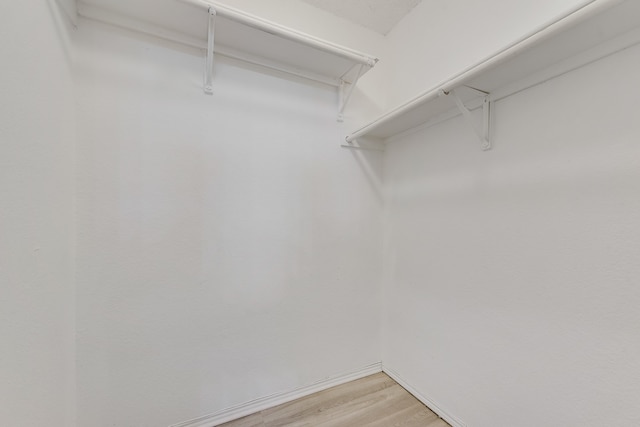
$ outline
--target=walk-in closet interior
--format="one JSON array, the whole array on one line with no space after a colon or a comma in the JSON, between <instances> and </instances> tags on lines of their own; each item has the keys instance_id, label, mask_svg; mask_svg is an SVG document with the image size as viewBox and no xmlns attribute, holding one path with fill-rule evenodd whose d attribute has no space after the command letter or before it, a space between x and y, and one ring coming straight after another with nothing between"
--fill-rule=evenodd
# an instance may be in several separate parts
<instances>
[{"instance_id":1,"label":"walk-in closet interior","mask_svg":"<svg viewBox=\"0 0 640 427\"><path fill-rule=\"evenodd\" d=\"M640 0L3 0L0 7L0 427L212 427L268 410L358 380L420 402L452 427L640 427ZM383 414L370 417L385 426Z\"/></svg>"}]
</instances>

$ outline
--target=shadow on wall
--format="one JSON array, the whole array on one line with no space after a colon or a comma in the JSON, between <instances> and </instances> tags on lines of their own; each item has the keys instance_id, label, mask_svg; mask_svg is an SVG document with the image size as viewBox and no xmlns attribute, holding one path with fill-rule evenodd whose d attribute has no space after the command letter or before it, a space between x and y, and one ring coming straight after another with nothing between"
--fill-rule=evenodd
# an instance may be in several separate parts
<instances>
[{"instance_id":1,"label":"shadow on wall","mask_svg":"<svg viewBox=\"0 0 640 427\"><path fill-rule=\"evenodd\" d=\"M352 150L351 153L366 178L370 188L375 195L377 200L384 205L383 182L381 161L382 157L382 153L377 150L373 151L365 150Z\"/></svg>"},{"instance_id":2,"label":"shadow on wall","mask_svg":"<svg viewBox=\"0 0 640 427\"><path fill-rule=\"evenodd\" d=\"M51 19L55 26L56 32L59 38L63 49L66 62L70 68L74 62L71 44L71 33L76 30L76 23L77 17L75 9L75 3L70 0L47 0L46 3L51 15Z\"/></svg>"}]
</instances>

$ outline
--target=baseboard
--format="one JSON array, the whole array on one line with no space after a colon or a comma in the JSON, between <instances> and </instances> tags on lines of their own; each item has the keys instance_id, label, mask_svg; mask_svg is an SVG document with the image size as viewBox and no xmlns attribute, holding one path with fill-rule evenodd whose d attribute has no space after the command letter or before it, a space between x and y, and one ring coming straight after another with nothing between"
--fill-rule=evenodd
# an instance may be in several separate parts
<instances>
[{"instance_id":1,"label":"baseboard","mask_svg":"<svg viewBox=\"0 0 640 427\"><path fill-rule=\"evenodd\" d=\"M228 408L224 410L170 426L171 427L213 427L282 404L352 381L371 375L382 372L382 364L379 362L361 369L319 381L313 384L288 391L261 398L242 404Z\"/></svg>"},{"instance_id":2,"label":"baseboard","mask_svg":"<svg viewBox=\"0 0 640 427\"><path fill-rule=\"evenodd\" d=\"M410 384L403 379L397 372L385 365L382 370L390 377L439 416L441 418L447 422L453 427L467 427L465 423L445 411L432 400L426 397Z\"/></svg>"}]
</instances>

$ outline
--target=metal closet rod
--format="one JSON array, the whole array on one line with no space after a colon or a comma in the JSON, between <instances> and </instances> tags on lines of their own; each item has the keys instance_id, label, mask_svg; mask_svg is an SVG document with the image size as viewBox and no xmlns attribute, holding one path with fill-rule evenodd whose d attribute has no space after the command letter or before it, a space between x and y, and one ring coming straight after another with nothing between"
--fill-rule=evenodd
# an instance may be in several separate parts
<instances>
[{"instance_id":1,"label":"metal closet rod","mask_svg":"<svg viewBox=\"0 0 640 427\"><path fill-rule=\"evenodd\" d=\"M207 10L213 9L216 15L254 28L295 42L305 44L321 51L336 55L367 66L372 67L378 62L377 58L359 53L351 49L334 44L309 35L260 18L239 10L226 6L202 0L178 0L178 1Z\"/></svg>"},{"instance_id":2,"label":"metal closet rod","mask_svg":"<svg viewBox=\"0 0 640 427\"><path fill-rule=\"evenodd\" d=\"M568 12L554 19L514 42L498 53L463 71L447 81L420 95L391 111L348 136L344 139L349 143L377 129L381 126L403 115L421 105L430 102L455 88L463 85L471 79L480 75L484 72L516 56L520 53L533 47L539 42L563 30L579 23L614 5L621 3L626 0L586 0Z\"/></svg>"}]
</instances>

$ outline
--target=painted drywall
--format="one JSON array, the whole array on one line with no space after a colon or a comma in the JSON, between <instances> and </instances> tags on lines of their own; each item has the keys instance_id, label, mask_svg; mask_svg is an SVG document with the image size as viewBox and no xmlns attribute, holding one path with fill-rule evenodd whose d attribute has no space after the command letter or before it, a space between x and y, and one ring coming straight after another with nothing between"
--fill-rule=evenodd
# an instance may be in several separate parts
<instances>
[{"instance_id":1,"label":"painted drywall","mask_svg":"<svg viewBox=\"0 0 640 427\"><path fill-rule=\"evenodd\" d=\"M77 18L78 20L77 11L77 0L54 0L57 4L62 16L68 21L71 25L74 29L77 24Z\"/></svg>"},{"instance_id":2,"label":"painted drywall","mask_svg":"<svg viewBox=\"0 0 640 427\"><path fill-rule=\"evenodd\" d=\"M385 35L407 14L422 0L354 0L347 2L339 0L301 0L304 2L337 15L348 19L353 22L371 29L381 34Z\"/></svg>"},{"instance_id":3,"label":"painted drywall","mask_svg":"<svg viewBox=\"0 0 640 427\"><path fill-rule=\"evenodd\" d=\"M75 131L70 35L71 27L56 1L16 2L0 2L0 55L3 64L0 76L0 330L0 425L27 427L69 427L74 425L74 271L73 258L74 236L74 165Z\"/></svg>"},{"instance_id":4,"label":"painted drywall","mask_svg":"<svg viewBox=\"0 0 640 427\"><path fill-rule=\"evenodd\" d=\"M386 86L388 90L387 105L394 107L407 101L432 88L456 74L503 49L519 38L585 4L592 0L486 0L482 1L466 0L423 0L387 35L387 61L393 65L388 71Z\"/></svg>"},{"instance_id":5,"label":"painted drywall","mask_svg":"<svg viewBox=\"0 0 640 427\"><path fill-rule=\"evenodd\" d=\"M385 286L384 347L383 362L418 391L467 426L636 426L640 424L640 339L638 334L640 293L637 283L640 276L640 131L635 106L639 97L640 47L635 47L498 102L495 106L494 149L483 153L476 138L460 117L396 141L387 147L384 170L389 206L386 238L387 282ZM611 90L612 79L620 90Z\"/></svg>"},{"instance_id":6,"label":"painted drywall","mask_svg":"<svg viewBox=\"0 0 640 427\"><path fill-rule=\"evenodd\" d=\"M77 83L80 145L78 152L78 380L79 424L84 427L125 426L167 426L379 362L382 200L379 187L381 156L376 152L364 158L339 147L349 123L336 123L337 94L334 88L291 79L222 58L216 64L214 96L202 94L203 55L81 20L79 30Z\"/></svg>"}]
</instances>

